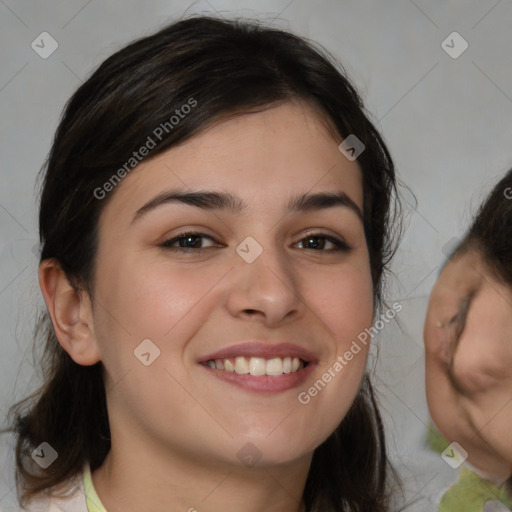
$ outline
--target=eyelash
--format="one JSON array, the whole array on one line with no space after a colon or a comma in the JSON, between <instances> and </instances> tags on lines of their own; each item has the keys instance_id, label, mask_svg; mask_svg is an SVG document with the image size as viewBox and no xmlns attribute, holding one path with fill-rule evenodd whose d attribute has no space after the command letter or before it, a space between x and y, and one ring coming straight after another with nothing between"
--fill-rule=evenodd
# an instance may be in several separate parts
<instances>
[{"instance_id":1,"label":"eyelash","mask_svg":"<svg viewBox=\"0 0 512 512\"><path fill-rule=\"evenodd\" d=\"M191 238L206 238L215 242L214 238L203 233L190 231L192 232L185 232L171 239L167 240L160 244L161 248L187 253L185 252L195 251L197 252L212 248L213 247L202 247L198 248L188 247L172 247L173 244L183 239ZM332 243L335 247L334 249L322 250L308 249L317 252L348 252L352 249L347 243L342 240L332 236L320 233L308 233L298 242L302 242L308 239L316 238L323 239Z\"/></svg>"}]
</instances>

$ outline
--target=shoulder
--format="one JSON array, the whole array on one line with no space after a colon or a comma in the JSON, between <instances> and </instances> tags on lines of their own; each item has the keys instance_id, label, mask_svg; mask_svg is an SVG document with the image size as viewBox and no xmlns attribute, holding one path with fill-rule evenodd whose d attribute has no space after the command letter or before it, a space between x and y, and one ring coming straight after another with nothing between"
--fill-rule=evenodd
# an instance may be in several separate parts
<instances>
[{"instance_id":1,"label":"shoulder","mask_svg":"<svg viewBox=\"0 0 512 512\"><path fill-rule=\"evenodd\" d=\"M2 512L87 512L86 498L83 483L83 473L71 478L64 488L60 489L58 492L53 488L30 501L25 508L20 508L12 510L0 510Z\"/></svg>"}]
</instances>

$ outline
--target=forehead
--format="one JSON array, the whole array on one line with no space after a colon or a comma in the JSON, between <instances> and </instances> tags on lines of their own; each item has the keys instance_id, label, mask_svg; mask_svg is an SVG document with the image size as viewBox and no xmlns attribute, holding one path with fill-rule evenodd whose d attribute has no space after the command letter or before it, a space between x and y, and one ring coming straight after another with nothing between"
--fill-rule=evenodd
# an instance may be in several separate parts
<instances>
[{"instance_id":1,"label":"forehead","mask_svg":"<svg viewBox=\"0 0 512 512\"><path fill-rule=\"evenodd\" d=\"M142 163L123 179L116 189L104 212L107 216L111 210L128 215L161 191L175 188L188 189L228 190L234 192L252 206L270 208L286 203L289 197L313 191L344 191L362 210L363 204L361 171L357 161L349 161L338 149L339 140L335 139L324 118L313 107L301 102L290 102L264 111L240 115L216 124L180 145Z\"/></svg>"}]
</instances>

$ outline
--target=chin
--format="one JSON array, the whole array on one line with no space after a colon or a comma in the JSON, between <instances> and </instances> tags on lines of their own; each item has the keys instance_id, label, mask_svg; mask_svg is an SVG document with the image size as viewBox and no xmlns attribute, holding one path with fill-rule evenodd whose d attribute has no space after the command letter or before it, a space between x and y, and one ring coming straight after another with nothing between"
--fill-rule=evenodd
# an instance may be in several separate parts
<instances>
[{"instance_id":1,"label":"chin","mask_svg":"<svg viewBox=\"0 0 512 512\"><path fill-rule=\"evenodd\" d=\"M304 439L295 437L292 434L288 435L273 435L262 437L246 437L233 441L236 447L235 451L237 464L241 464L252 467L268 468L291 464L305 458L311 457L314 451L321 441L315 442L309 437Z\"/></svg>"}]
</instances>

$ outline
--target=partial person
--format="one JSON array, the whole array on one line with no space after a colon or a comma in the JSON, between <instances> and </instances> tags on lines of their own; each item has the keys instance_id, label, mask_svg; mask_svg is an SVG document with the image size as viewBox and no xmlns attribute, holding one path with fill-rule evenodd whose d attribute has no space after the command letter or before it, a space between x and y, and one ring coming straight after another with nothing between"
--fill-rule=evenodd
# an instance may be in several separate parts
<instances>
[{"instance_id":1,"label":"partial person","mask_svg":"<svg viewBox=\"0 0 512 512\"><path fill-rule=\"evenodd\" d=\"M481 206L469 230L444 267L431 293L424 329L426 356L426 387L428 403L432 418L443 437L434 442L439 448L462 463L459 481L443 495L439 508L443 512L492 512L507 511L512 508L512 169L497 184ZM436 434L429 437L433 445Z\"/></svg>"}]
</instances>

